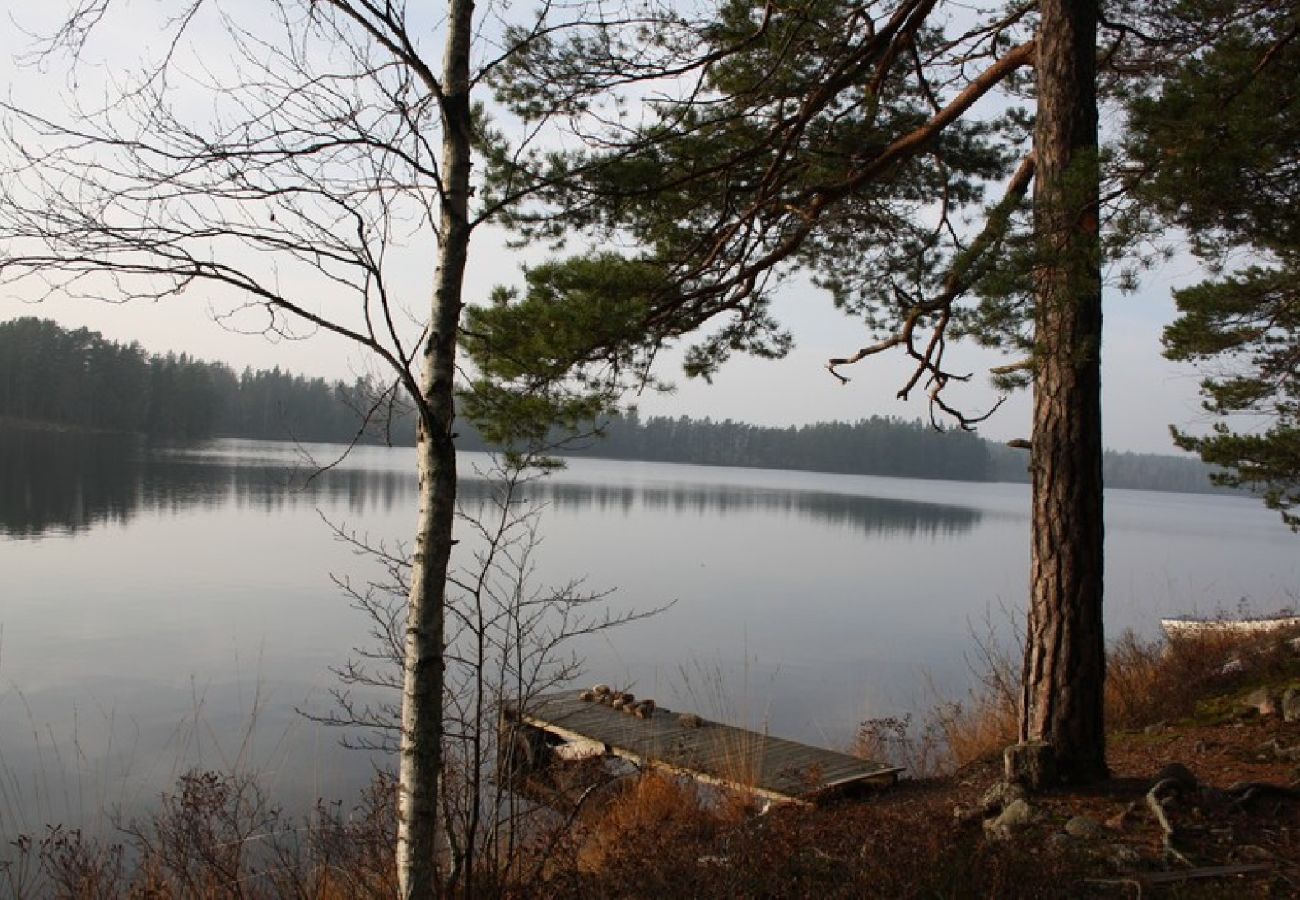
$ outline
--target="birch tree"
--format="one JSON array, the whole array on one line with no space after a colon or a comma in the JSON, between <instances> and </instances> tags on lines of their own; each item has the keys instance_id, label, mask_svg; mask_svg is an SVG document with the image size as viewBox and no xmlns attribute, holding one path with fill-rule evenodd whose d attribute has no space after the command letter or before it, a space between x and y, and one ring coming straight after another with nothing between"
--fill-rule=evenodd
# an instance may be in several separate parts
<instances>
[{"instance_id":1,"label":"birch tree","mask_svg":"<svg viewBox=\"0 0 1300 900\"><path fill-rule=\"evenodd\" d=\"M532 109L529 128L512 144L491 128L472 95L517 52L565 27L610 20L595 3L540 3L531 19L510 26L499 16L505 6L450 0L443 12L367 0L281 0L226 6L211 0L181 0L159 10L157 24L111 0L78 0L33 58L43 67L69 66L64 108L12 98L3 102L4 145L0 171L0 280L30 300L56 294L119 301L211 301L233 327L291 340L320 330L343 337L370 354L390 380L371 413L401 400L416 411L419 492L404 632L397 857L402 896L423 898L438 894L439 781L443 768L445 605L457 486L454 440L456 359L471 236L522 194L508 186L477 205L473 200L475 151L490 151L501 172L541 130L548 108ZM152 30L161 29L155 51L133 70L96 56L99 47ZM571 106L618 76L593 79L564 99Z\"/></svg>"}]
</instances>

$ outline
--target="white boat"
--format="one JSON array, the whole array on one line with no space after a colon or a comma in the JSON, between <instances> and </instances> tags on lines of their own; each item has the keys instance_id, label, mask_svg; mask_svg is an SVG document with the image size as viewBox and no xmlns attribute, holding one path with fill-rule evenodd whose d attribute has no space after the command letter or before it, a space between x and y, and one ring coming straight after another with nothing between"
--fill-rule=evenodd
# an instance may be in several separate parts
<instances>
[{"instance_id":1,"label":"white boat","mask_svg":"<svg viewBox=\"0 0 1300 900\"><path fill-rule=\"evenodd\" d=\"M1246 636L1290 629L1300 630L1300 615L1286 614L1266 617L1236 618L1212 618L1180 617L1164 618L1160 620L1161 626L1168 638L1200 637L1216 634L1228 634Z\"/></svg>"}]
</instances>

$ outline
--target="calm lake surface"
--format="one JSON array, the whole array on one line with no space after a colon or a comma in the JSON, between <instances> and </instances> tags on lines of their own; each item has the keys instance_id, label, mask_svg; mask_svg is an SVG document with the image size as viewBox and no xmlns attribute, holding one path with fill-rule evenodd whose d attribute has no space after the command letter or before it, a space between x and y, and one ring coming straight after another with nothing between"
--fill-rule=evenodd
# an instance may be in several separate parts
<instances>
[{"instance_id":1,"label":"calm lake surface","mask_svg":"<svg viewBox=\"0 0 1300 900\"><path fill-rule=\"evenodd\" d=\"M365 638L366 624L330 578L374 575L326 522L392 542L407 540L414 521L413 453L364 447L316 477L302 450L332 462L340 448L226 440L186 449L151 448L135 440L50 435L0 437L0 838L56 820L93 825L112 810L146 808L179 773L195 766L256 770L279 803L306 808L315 797L350 799L382 760L338 747L339 732L305 720L296 710L329 711L332 673ZM1003 637L1023 607L1028 561L1028 486L946 482L580 459L528 490L545 507L536 555L538 584L585 577L588 590L617 589L608 601L613 612L671 606L655 616L576 643L589 682L611 681L668 705L771 729L772 733L832 746L847 746L860 719L922 711L942 698L960 698L970 682L967 659L987 619ZM1296 604L1300 580L1297 540L1255 499L1111 490L1107 496L1107 628L1112 636L1127 628L1154 636L1160 615L1236 610L1241 597L1258 613ZM472 509L488 488L471 475L487 458L464 454L462 501Z\"/></svg>"}]
</instances>

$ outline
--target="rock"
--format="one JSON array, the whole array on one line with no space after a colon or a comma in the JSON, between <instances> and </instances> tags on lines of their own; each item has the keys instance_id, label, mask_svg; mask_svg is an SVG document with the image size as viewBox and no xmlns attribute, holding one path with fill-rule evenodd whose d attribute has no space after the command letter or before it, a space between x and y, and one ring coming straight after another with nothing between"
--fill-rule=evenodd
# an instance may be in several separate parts
<instances>
[{"instance_id":1,"label":"rock","mask_svg":"<svg viewBox=\"0 0 1300 900\"><path fill-rule=\"evenodd\" d=\"M1284 721L1288 723L1300 722L1300 690L1294 687L1290 687L1283 694L1281 700L1281 711Z\"/></svg>"},{"instance_id":2,"label":"rock","mask_svg":"<svg viewBox=\"0 0 1300 900\"><path fill-rule=\"evenodd\" d=\"M1279 712L1277 702L1272 693L1265 686L1254 690L1243 696L1238 702L1238 706L1246 710L1256 712L1262 717L1274 716Z\"/></svg>"},{"instance_id":3,"label":"rock","mask_svg":"<svg viewBox=\"0 0 1300 900\"><path fill-rule=\"evenodd\" d=\"M1245 670L1245 665L1242 659L1238 656L1233 656L1224 663L1219 670L1219 674L1224 675L1228 675L1237 674Z\"/></svg>"},{"instance_id":4,"label":"rock","mask_svg":"<svg viewBox=\"0 0 1300 900\"><path fill-rule=\"evenodd\" d=\"M1153 784L1157 784L1163 781L1170 780L1174 781L1181 790L1190 791L1195 790L1198 783L1196 777L1184 764L1174 762L1165 766L1157 772L1153 780Z\"/></svg>"},{"instance_id":5,"label":"rock","mask_svg":"<svg viewBox=\"0 0 1300 900\"><path fill-rule=\"evenodd\" d=\"M1027 792L1024 786L1016 782L1000 781L995 783L985 792L980 801L979 807L983 815L988 815L996 812L1000 812L1017 800L1026 800Z\"/></svg>"},{"instance_id":6,"label":"rock","mask_svg":"<svg viewBox=\"0 0 1300 900\"><path fill-rule=\"evenodd\" d=\"M1167 726L1165 722L1159 722L1146 726L1143 730L1144 734L1151 736L1157 735L1163 732Z\"/></svg>"},{"instance_id":7,"label":"rock","mask_svg":"<svg viewBox=\"0 0 1300 900\"><path fill-rule=\"evenodd\" d=\"M688 728L699 728L704 724L703 719L698 715L691 713L683 713L678 718L678 723L682 726Z\"/></svg>"},{"instance_id":8,"label":"rock","mask_svg":"<svg viewBox=\"0 0 1300 900\"><path fill-rule=\"evenodd\" d=\"M1010 838L1014 832L1031 824L1036 819L1036 813L1032 806L1024 799L1017 799L1008 804L1001 814L996 817L985 822L984 829L986 837L991 840L1005 840Z\"/></svg>"},{"instance_id":9,"label":"rock","mask_svg":"<svg viewBox=\"0 0 1300 900\"><path fill-rule=\"evenodd\" d=\"M1118 844L1109 847L1106 854L1115 866L1127 869L1137 866L1141 861L1141 854L1131 846L1124 844Z\"/></svg>"},{"instance_id":10,"label":"rock","mask_svg":"<svg viewBox=\"0 0 1300 900\"><path fill-rule=\"evenodd\" d=\"M651 717L656 709L655 700L647 698L634 705L632 709L633 714L638 718L647 719Z\"/></svg>"},{"instance_id":11,"label":"rock","mask_svg":"<svg viewBox=\"0 0 1300 900\"><path fill-rule=\"evenodd\" d=\"M960 825L971 824L998 814L1016 800L1024 801L1027 797L1027 792L1023 785L1013 782L999 781L991 785L976 804L971 807L955 806L953 811L954 821Z\"/></svg>"},{"instance_id":12,"label":"rock","mask_svg":"<svg viewBox=\"0 0 1300 900\"><path fill-rule=\"evenodd\" d=\"M1065 823L1064 830L1067 835L1080 839L1093 839L1101 836L1104 832L1103 826L1095 820L1089 817L1077 814Z\"/></svg>"}]
</instances>

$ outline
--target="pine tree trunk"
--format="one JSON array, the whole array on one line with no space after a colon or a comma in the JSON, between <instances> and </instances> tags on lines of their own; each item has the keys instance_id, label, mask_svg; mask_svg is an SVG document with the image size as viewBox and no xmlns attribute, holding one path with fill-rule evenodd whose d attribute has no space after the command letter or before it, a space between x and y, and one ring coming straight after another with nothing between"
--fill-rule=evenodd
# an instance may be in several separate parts
<instances>
[{"instance_id":1,"label":"pine tree trunk","mask_svg":"<svg viewBox=\"0 0 1300 900\"><path fill-rule=\"evenodd\" d=\"M1103 545L1100 384L1101 303L1099 254L1096 76L1097 2L1042 0L1037 69L1038 105L1036 124L1035 230L1037 245L1034 427L1032 445L1032 547L1030 601L1022 691L1020 741L1049 743L1054 754L1056 778L1077 784L1106 776L1103 715L1104 645L1102 618Z\"/></svg>"},{"instance_id":2,"label":"pine tree trunk","mask_svg":"<svg viewBox=\"0 0 1300 900\"><path fill-rule=\"evenodd\" d=\"M468 208L471 157L469 57L473 7L471 0L450 2L442 79L443 177L438 254L429 328L424 347L420 388L423 400L417 441L419 508L406 631L399 782L399 819L396 857L401 898L421 900L439 895L438 865L439 797L442 758L446 581L451 553L457 482L455 447L453 441L455 356L470 235Z\"/></svg>"}]
</instances>

